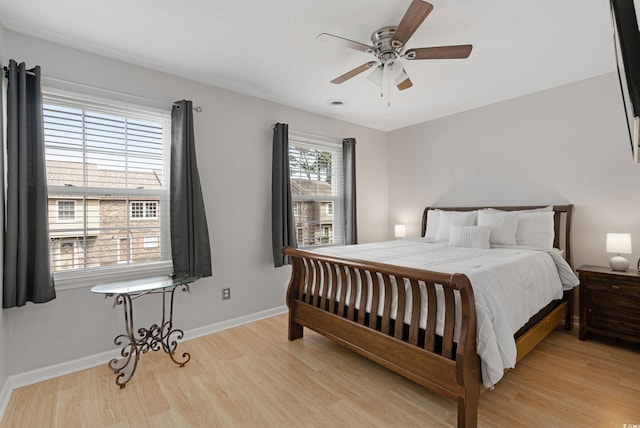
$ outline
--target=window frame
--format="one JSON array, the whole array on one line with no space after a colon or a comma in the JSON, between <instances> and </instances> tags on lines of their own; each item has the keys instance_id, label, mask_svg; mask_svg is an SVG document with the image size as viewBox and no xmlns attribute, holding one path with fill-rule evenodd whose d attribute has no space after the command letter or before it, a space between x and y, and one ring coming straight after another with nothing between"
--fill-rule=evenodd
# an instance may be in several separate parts
<instances>
[{"instance_id":1,"label":"window frame","mask_svg":"<svg viewBox=\"0 0 640 428\"><path fill-rule=\"evenodd\" d=\"M82 193L72 186L48 186L49 194L64 200L79 195L84 201L110 194L122 197L130 208L130 201L156 201L155 217L140 218L136 220L160 220L158 227L165 236L157 241L168 243L160 249L161 261L120 263L118 254L115 265L57 271L53 273L57 290L87 287L109 281L130 280L144 277L169 275L173 272L170 244L169 209L169 190L168 185L170 170L170 148L171 128L170 111L146 106L132 104L69 91L46 87L43 91L43 104L48 105L57 105L117 116L153 121L162 124L163 132L163 172L165 176L163 189L127 189L103 187L99 188L81 187ZM74 200L76 208L75 222L85 221L84 217L79 220L77 211L78 201ZM129 259L133 259L132 248L133 238L130 238ZM85 235L83 239L88 240L87 230L83 224ZM127 212L127 222L131 220L129 208ZM50 234L50 239L55 237Z\"/></svg>"},{"instance_id":2,"label":"window frame","mask_svg":"<svg viewBox=\"0 0 640 428\"><path fill-rule=\"evenodd\" d=\"M296 230L303 228L303 236L313 237L315 243L318 239L322 242L308 245L298 242L298 247L302 249L310 249L327 246L345 246L345 232L344 183L344 169L342 164L343 148L340 140L321 140L289 131L289 149L291 153L291 146L312 149L320 151L334 151L338 157L332 163L331 174L332 195L297 195L292 193L292 204L298 204L298 216L304 216L304 202L316 202L320 204L319 208L322 212L322 204L326 202L332 206L332 234L330 243L322 243L325 239L323 232L323 227L326 222L319 218L316 223L304 222L295 222ZM317 226L319 233L312 233L309 226ZM291 182L296 179L292 174L291 160L289 160Z\"/></svg>"},{"instance_id":3,"label":"window frame","mask_svg":"<svg viewBox=\"0 0 640 428\"><path fill-rule=\"evenodd\" d=\"M156 200L129 200L129 215L131 220L136 221L141 221L156 220L159 218L158 215L159 210L158 205L160 201ZM142 216L138 217L133 215L133 204L142 204L142 210L141 212ZM147 216L148 210L150 212L149 205L154 204L155 206L152 210L154 214L153 216Z\"/></svg>"},{"instance_id":4,"label":"window frame","mask_svg":"<svg viewBox=\"0 0 640 428\"><path fill-rule=\"evenodd\" d=\"M74 223L77 221L76 216L76 201L71 199L56 199L56 206L57 216L56 221L59 223ZM61 210L61 203L72 203L72 209L71 213L73 214L73 218L62 218L60 215L63 210Z\"/></svg>"}]
</instances>

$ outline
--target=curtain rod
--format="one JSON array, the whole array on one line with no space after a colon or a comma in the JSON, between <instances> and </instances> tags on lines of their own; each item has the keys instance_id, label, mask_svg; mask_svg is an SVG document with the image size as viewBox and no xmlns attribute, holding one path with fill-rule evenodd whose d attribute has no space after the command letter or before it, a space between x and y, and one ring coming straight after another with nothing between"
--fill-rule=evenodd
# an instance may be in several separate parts
<instances>
[{"instance_id":1,"label":"curtain rod","mask_svg":"<svg viewBox=\"0 0 640 428\"><path fill-rule=\"evenodd\" d=\"M121 96L124 96L141 100L150 101L155 103L164 104L168 104L170 103L161 100L130 94L118 91L113 90L90 85L79 83L57 78L46 76L40 76L44 79L57 82L85 88L89 89L96 90ZM196 106L192 109L199 113L203 111L203 108L200 106ZM2 66L6 76L9 70L8 66ZM34 71L26 70L26 74L35 75ZM177 102L172 102L171 105L177 105Z\"/></svg>"},{"instance_id":2,"label":"curtain rod","mask_svg":"<svg viewBox=\"0 0 640 428\"><path fill-rule=\"evenodd\" d=\"M290 132L303 136L313 137L317 137L337 142L342 141L342 139L334 137L327 136L319 134L315 134L297 130L293 129L289 129ZM271 125L272 130L275 129L275 124Z\"/></svg>"}]
</instances>

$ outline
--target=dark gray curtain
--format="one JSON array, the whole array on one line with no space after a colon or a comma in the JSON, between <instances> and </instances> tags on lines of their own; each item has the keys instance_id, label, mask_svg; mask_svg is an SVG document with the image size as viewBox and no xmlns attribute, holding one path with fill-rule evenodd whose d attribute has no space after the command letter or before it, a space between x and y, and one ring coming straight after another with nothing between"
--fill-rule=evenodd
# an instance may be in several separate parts
<instances>
[{"instance_id":1,"label":"dark gray curtain","mask_svg":"<svg viewBox=\"0 0 640 428\"><path fill-rule=\"evenodd\" d=\"M343 154L344 176L344 187L345 241L346 245L357 244L356 204L356 140L353 138L348 138L343 140Z\"/></svg>"},{"instance_id":2,"label":"dark gray curtain","mask_svg":"<svg viewBox=\"0 0 640 428\"><path fill-rule=\"evenodd\" d=\"M27 71L24 63L18 64L12 59L8 67L6 158L6 179L4 245L3 307L7 308L25 305L27 301L38 303L48 302L55 298L54 282L51 267L50 245L48 226L48 203L45 161L42 98L39 66Z\"/></svg>"},{"instance_id":3,"label":"dark gray curtain","mask_svg":"<svg viewBox=\"0 0 640 428\"><path fill-rule=\"evenodd\" d=\"M272 169L272 243L274 266L279 267L288 263L288 258L282 254L282 248L286 246L297 247L295 232L295 222L293 214L290 180L289 155L288 128L287 124L278 123L274 125L273 144Z\"/></svg>"},{"instance_id":4,"label":"dark gray curtain","mask_svg":"<svg viewBox=\"0 0 640 428\"><path fill-rule=\"evenodd\" d=\"M182 100L175 103L172 109L171 122L172 137L171 150L170 197L171 247L172 251L174 274L206 277L212 275L210 244L205 209L197 166L193 125L193 107L191 101Z\"/></svg>"}]
</instances>

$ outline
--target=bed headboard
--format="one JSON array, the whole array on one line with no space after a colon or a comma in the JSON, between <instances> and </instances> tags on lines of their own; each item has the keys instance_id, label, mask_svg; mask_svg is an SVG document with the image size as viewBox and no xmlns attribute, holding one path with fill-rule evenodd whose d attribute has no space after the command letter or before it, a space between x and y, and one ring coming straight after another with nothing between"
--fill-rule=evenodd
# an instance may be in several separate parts
<instances>
[{"instance_id":1,"label":"bed headboard","mask_svg":"<svg viewBox=\"0 0 640 428\"><path fill-rule=\"evenodd\" d=\"M553 205L554 217L554 247L564 250L565 260L573 267L572 261L571 242L571 219L574 205ZM427 213L429 209L437 209L449 211L471 211L486 208L491 208L508 211L544 208L545 204L538 206L496 206L474 207L426 207L423 212L421 236L425 237L427 222Z\"/></svg>"}]
</instances>

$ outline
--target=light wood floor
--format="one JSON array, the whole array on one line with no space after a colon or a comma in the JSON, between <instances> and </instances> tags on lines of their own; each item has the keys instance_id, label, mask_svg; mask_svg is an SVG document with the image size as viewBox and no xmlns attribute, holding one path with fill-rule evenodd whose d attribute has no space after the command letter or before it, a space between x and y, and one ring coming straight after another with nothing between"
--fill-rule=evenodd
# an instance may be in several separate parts
<instances>
[{"instance_id":1,"label":"light wood floor","mask_svg":"<svg viewBox=\"0 0 640 428\"><path fill-rule=\"evenodd\" d=\"M0 427L312 427L455 427L455 402L432 393L348 351L307 329L304 339L292 342L286 341L286 315L272 318L180 344L178 350L191 352L192 360L183 368L178 368L161 351L142 356L136 375L123 391L115 386L113 373L104 365L15 390ZM551 334L492 390L481 394L479 409L479 427L622 427L626 424L640 424L640 350L636 347L594 340L581 343L574 334L559 330Z\"/></svg>"}]
</instances>

